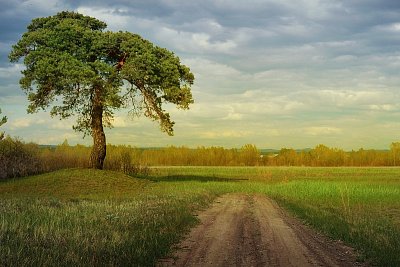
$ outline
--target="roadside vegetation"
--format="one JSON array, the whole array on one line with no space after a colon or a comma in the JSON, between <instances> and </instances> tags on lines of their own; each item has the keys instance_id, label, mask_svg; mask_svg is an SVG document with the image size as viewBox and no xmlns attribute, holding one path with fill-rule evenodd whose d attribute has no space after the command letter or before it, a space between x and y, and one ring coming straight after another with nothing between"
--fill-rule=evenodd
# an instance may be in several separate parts
<instances>
[{"instance_id":1,"label":"roadside vegetation","mask_svg":"<svg viewBox=\"0 0 400 267\"><path fill-rule=\"evenodd\" d=\"M0 262L1 266L22 266L45 265L51 266L70 265L122 266L127 265L152 266L158 258L166 256L177 241L197 220L195 214L198 210L206 208L216 197L224 193L237 192L266 194L310 225L333 238L342 240L360 251L360 261L367 260L381 266L400 266L400 168L321 168L297 167L160 167L149 169L146 175L137 178L117 172L80 169L61 170L50 173L0 182Z\"/></svg>"}]
</instances>

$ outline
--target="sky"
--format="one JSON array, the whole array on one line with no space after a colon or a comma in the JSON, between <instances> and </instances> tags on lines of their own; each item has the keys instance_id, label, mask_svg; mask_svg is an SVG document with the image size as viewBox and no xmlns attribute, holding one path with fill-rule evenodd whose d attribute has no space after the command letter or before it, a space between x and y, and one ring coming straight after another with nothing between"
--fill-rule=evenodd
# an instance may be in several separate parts
<instances>
[{"instance_id":1,"label":"sky","mask_svg":"<svg viewBox=\"0 0 400 267\"><path fill-rule=\"evenodd\" d=\"M386 149L392 142L400 140L400 1L396 0L206 0L112 0L27 0L0 0L0 107L9 120L0 130L29 142L44 144L58 144L67 139L70 144L92 144L92 139L72 130L74 119L62 120L50 117L49 110L27 115L26 109L28 104L26 96L18 85L24 65L9 62L7 55L34 18L54 15L63 10L75 11L105 21L112 32L121 30L136 33L157 45L173 51L196 76L192 91L195 102L188 111L179 110L170 104L165 107L175 122L175 135L171 137L160 131L158 124L144 117L132 118L125 109L115 113L114 128L106 130L107 143L144 147L185 146L191 147L208 146L240 147L249 143L261 148L310 148L320 144L349 150L363 148Z\"/></svg>"}]
</instances>

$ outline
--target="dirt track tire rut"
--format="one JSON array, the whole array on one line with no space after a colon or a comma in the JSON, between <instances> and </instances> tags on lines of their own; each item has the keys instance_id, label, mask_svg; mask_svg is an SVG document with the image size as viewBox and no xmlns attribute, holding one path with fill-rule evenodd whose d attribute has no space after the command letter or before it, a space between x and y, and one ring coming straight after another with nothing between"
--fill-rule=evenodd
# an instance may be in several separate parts
<instances>
[{"instance_id":1,"label":"dirt track tire rut","mask_svg":"<svg viewBox=\"0 0 400 267\"><path fill-rule=\"evenodd\" d=\"M161 260L157 265L162 266L368 266L357 261L353 250L339 242L335 242L315 232L303 225L296 219L290 216L272 201L266 197L261 195L227 194L217 199L209 209L199 214L200 224L191 230L190 234L178 246L177 252L170 258Z\"/></svg>"}]
</instances>

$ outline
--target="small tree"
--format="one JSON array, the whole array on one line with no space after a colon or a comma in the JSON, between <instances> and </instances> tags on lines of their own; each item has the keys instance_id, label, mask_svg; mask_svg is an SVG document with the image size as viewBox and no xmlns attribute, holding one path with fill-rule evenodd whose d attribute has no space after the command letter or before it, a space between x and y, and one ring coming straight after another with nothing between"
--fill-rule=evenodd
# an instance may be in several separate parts
<instances>
[{"instance_id":1,"label":"small tree","mask_svg":"<svg viewBox=\"0 0 400 267\"><path fill-rule=\"evenodd\" d=\"M255 166L257 163L259 159L260 154L256 146L251 144L245 144L240 150L241 157L242 159L242 163L247 166Z\"/></svg>"},{"instance_id":2,"label":"small tree","mask_svg":"<svg viewBox=\"0 0 400 267\"><path fill-rule=\"evenodd\" d=\"M11 62L16 62L23 58L26 69L22 71L23 76L20 81L21 88L28 93L29 106L27 112L32 113L52 105L51 114L65 118L76 115L77 121L73 128L93 137L93 146L90 158L90 167L102 169L106 153L106 141L103 126L112 127L113 111L125 107L130 107L132 112L138 115L143 113L147 117L160 122L161 130L172 136L174 123L167 112L162 107L162 103L169 102L187 110L193 101L190 88L194 80L194 76L186 66L181 64L179 58L166 49L155 46L138 35L127 32L118 32L104 31L107 24L94 18L71 12L61 12L56 15L32 20L27 31L13 48L9 56Z\"/></svg>"},{"instance_id":3,"label":"small tree","mask_svg":"<svg viewBox=\"0 0 400 267\"><path fill-rule=\"evenodd\" d=\"M392 142L390 146L390 150L393 164L393 166L397 166L398 162L400 158L400 142Z\"/></svg>"},{"instance_id":4,"label":"small tree","mask_svg":"<svg viewBox=\"0 0 400 267\"><path fill-rule=\"evenodd\" d=\"M1 117L0 122L0 126L6 123L7 122L7 118L8 117L5 116ZM0 132L0 139L1 141L4 137L4 132ZM0 108L0 110L0 115L2 112Z\"/></svg>"}]
</instances>

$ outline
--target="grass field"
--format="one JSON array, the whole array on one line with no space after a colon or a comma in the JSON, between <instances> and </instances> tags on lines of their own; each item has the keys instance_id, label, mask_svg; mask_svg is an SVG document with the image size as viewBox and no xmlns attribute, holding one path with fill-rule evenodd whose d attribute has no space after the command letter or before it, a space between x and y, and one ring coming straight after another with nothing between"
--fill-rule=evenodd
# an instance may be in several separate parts
<instances>
[{"instance_id":1,"label":"grass field","mask_svg":"<svg viewBox=\"0 0 400 267\"><path fill-rule=\"evenodd\" d=\"M152 169L150 176L135 178L116 172L76 169L59 171L0 183L0 266L30 266L43 265L52 266L69 265L124 266L129 265L152 266L157 259L166 255L174 243L197 221L194 215L199 209L204 209L219 195L230 192L265 193L307 223L334 238L343 240L363 253L359 260L367 259L380 266L400 266L400 168L320 168L284 167L280 168L234 167L165 167Z\"/></svg>"}]
</instances>

